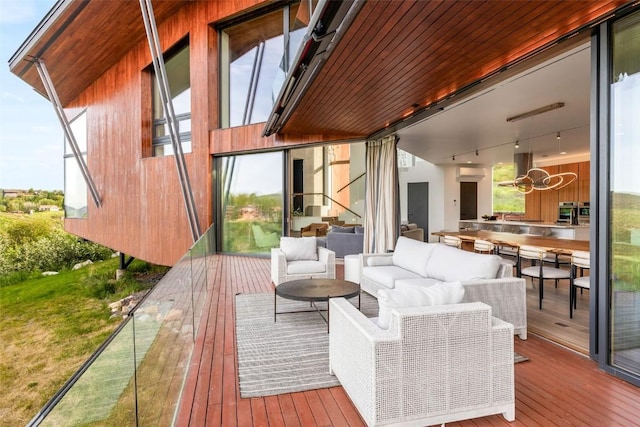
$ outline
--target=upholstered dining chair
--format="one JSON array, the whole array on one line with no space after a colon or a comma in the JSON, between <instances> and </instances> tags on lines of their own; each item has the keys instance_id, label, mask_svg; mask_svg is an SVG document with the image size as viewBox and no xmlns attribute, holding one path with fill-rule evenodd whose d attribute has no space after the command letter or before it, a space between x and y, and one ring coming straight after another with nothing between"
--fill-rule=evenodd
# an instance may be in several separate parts
<instances>
[{"instance_id":1,"label":"upholstered dining chair","mask_svg":"<svg viewBox=\"0 0 640 427\"><path fill-rule=\"evenodd\" d=\"M531 277L533 282L533 278L537 278L539 281L539 309L542 309L542 302L544 295L544 279L552 279L556 281L563 279L570 279L570 274L569 270L565 270L557 267L549 267L544 265L547 252L544 248L534 246L522 245L519 251L520 259L528 259L535 262L538 265L533 265L525 268L521 268L520 271L521 276Z\"/></svg>"},{"instance_id":2,"label":"upholstered dining chair","mask_svg":"<svg viewBox=\"0 0 640 427\"><path fill-rule=\"evenodd\" d=\"M455 247L459 249L461 249L462 244L462 240L459 237L450 235L445 235L443 238L443 243L446 245Z\"/></svg>"},{"instance_id":3,"label":"upholstered dining chair","mask_svg":"<svg viewBox=\"0 0 640 427\"><path fill-rule=\"evenodd\" d=\"M490 254L494 253L495 247L495 246L492 242L485 240L480 239L476 239L474 242L474 251L478 253Z\"/></svg>"},{"instance_id":4,"label":"upholstered dining chair","mask_svg":"<svg viewBox=\"0 0 640 427\"><path fill-rule=\"evenodd\" d=\"M570 318L573 318L573 310L577 308L576 299L577 301L577 288L580 288L582 294L583 289L590 289L590 277L583 275L577 278L577 270L590 269L590 253L586 251L574 251L571 256L571 265L570 288Z\"/></svg>"},{"instance_id":5,"label":"upholstered dining chair","mask_svg":"<svg viewBox=\"0 0 640 427\"><path fill-rule=\"evenodd\" d=\"M275 286L284 282L301 279L311 279L315 278L336 279L335 266L335 252L324 247L318 246L316 237L282 237L278 248L271 248L271 279Z\"/></svg>"}]
</instances>

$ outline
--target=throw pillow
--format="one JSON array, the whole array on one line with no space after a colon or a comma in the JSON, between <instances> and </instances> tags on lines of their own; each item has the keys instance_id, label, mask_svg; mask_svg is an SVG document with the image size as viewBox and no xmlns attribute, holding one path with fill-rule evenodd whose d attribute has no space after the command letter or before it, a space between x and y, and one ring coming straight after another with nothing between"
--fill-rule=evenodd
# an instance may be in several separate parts
<instances>
[{"instance_id":1,"label":"throw pillow","mask_svg":"<svg viewBox=\"0 0 640 427\"><path fill-rule=\"evenodd\" d=\"M280 248L284 253L287 261L306 260L318 261L316 237L302 237L298 238L294 237L281 237L280 242Z\"/></svg>"},{"instance_id":2,"label":"throw pillow","mask_svg":"<svg viewBox=\"0 0 640 427\"><path fill-rule=\"evenodd\" d=\"M460 282L453 282L451 283L441 283L424 287L407 285L400 288L384 290L379 290L377 295L379 307L378 322L378 326L383 329L389 329L391 318L391 310L395 308L401 308L455 304L460 303L464 296L464 288Z\"/></svg>"},{"instance_id":3,"label":"throw pillow","mask_svg":"<svg viewBox=\"0 0 640 427\"><path fill-rule=\"evenodd\" d=\"M355 226L354 228L354 232L357 234L364 234L364 226Z\"/></svg>"}]
</instances>

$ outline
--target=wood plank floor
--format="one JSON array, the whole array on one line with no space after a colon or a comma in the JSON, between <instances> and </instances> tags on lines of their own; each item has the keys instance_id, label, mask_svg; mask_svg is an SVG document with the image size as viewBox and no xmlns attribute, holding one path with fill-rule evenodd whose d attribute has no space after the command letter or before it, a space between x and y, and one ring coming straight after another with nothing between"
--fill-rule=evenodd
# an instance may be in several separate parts
<instances>
[{"instance_id":1,"label":"wood plank floor","mask_svg":"<svg viewBox=\"0 0 640 427\"><path fill-rule=\"evenodd\" d=\"M217 255L212 257L208 299L199 332L176 423L181 426L361 426L363 422L342 387L337 387L261 398L241 399L239 393L234 324L234 294L241 292L271 292L269 259L238 256ZM500 415L447 424L451 426L541 426L564 425L587 426L640 426L640 389L600 371L596 363L582 355L531 334L526 342L515 338L515 350L531 360L515 365L516 389L516 422L508 423ZM343 265L337 265L337 276L343 277Z\"/></svg>"}]
</instances>

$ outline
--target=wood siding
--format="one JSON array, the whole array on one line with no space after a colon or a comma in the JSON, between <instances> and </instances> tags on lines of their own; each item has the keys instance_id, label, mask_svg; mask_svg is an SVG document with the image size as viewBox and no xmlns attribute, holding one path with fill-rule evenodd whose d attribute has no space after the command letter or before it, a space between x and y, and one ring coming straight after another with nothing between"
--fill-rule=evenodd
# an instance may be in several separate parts
<instances>
[{"instance_id":1,"label":"wood siding","mask_svg":"<svg viewBox=\"0 0 640 427\"><path fill-rule=\"evenodd\" d=\"M218 41L214 24L273 2L252 0L154 2L161 43L165 51L188 35L191 55L192 151L185 156L202 232L212 223L215 198L212 182L212 155L275 149L332 141L362 140L366 134L404 112L400 105L430 102L456 90L466 81L530 52L534 47L609 11L624 2L613 0L562 3L545 1L524 3L500 2L467 3L463 2L367 2L345 39L335 50L327 66L292 117L297 124L284 134L262 139L263 124L219 130ZM62 90L65 109L87 108L88 138L88 165L104 205L98 209L89 201L87 220L66 220L67 231L140 259L172 266L192 244L174 157L151 157L150 52L138 18L129 18L116 29L113 20L120 14L140 14L138 2L102 2L91 0L80 9L80 1L64 12L68 27L52 26L57 32L48 48L38 45L51 72L54 84ZM526 201L532 219L555 220L554 192ZM66 81L65 66L55 54L77 65L77 80L93 79L84 86ZM387 16L383 30L369 24L377 16ZM588 192L588 181L581 180L577 192ZM430 66L413 63L413 51ZM475 36L492 37L491 43L480 43ZM408 38L397 30L406 30L420 37ZM554 27L538 41L541 29ZM523 15L534 26L522 26ZM481 56L467 58L464 49ZM464 74L471 62L475 74ZM91 45L99 32L100 44ZM434 43L421 43L424 36ZM106 47L105 38L114 44Z\"/></svg>"},{"instance_id":2,"label":"wood siding","mask_svg":"<svg viewBox=\"0 0 640 427\"><path fill-rule=\"evenodd\" d=\"M148 44L145 38L139 42L74 100L67 104L66 108L87 108L88 166L102 199L103 206L99 209L89 200L87 219L67 219L64 226L69 232L132 256L158 264L172 265L188 250L192 242L174 157L151 157L151 86L149 68L151 61ZM164 51L188 35L191 59L191 96L192 152L184 155L203 233L212 222L212 184L211 157L209 151L209 132L217 126L217 47L216 32L210 24L244 9L255 6L257 1L187 2L169 18L158 24L159 35Z\"/></svg>"},{"instance_id":3,"label":"wood siding","mask_svg":"<svg viewBox=\"0 0 640 427\"><path fill-rule=\"evenodd\" d=\"M577 173L578 177L576 180L567 186L558 190L533 191L525 196L525 218L528 220L538 220L544 222L556 222L558 219L558 207L560 202L576 202L581 203L590 201L590 175L589 170L590 166L590 162L585 162L575 163L553 166L541 167L550 174L569 172Z\"/></svg>"}]
</instances>

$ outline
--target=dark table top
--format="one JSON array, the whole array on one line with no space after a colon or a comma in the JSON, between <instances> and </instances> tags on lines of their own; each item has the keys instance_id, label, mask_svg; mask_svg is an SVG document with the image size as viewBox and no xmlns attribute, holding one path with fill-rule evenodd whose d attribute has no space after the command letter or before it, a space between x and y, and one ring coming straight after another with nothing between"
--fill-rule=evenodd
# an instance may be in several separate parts
<instances>
[{"instance_id":1,"label":"dark table top","mask_svg":"<svg viewBox=\"0 0 640 427\"><path fill-rule=\"evenodd\" d=\"M301 301L327 301L329 298L340 297L350 298L358 295L360 291L360 286L353 282L337 279L302 279L282 283L276 287L275 294L284 298Z\"/></svg>"}]
</instances>

